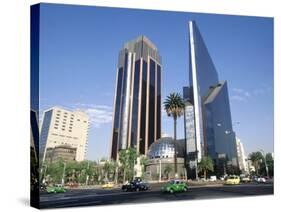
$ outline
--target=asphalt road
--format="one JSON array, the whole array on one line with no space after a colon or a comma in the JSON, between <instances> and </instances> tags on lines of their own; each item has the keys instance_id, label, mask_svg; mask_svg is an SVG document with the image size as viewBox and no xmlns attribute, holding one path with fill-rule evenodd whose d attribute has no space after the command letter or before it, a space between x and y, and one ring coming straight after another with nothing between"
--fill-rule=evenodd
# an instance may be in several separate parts
<instances>
[{"instance_id":1,"label":"asphalt road","mask_svg":"<svg viewBox=\"0 0 281 212\"><path fill-rule=\"evenodd\" d=\"M150 190L137 192L123 192L118 188L108 190L102 189L81 189L69 190L65 193L55 194L51 194L45 193L40 195L40 208L59 208L63 207L86 206L102 205L113 204L136 203L159 202L164 201L187 200L213 199L217 198L240 197L244 196L265 195L273 194L273 184L242 184L238 185L220 185L207 187L205 186L199 186L189 187L188 191L183 193L168 194L159 192L161 185L152 185Z\"/></svg>"}]
</instances>

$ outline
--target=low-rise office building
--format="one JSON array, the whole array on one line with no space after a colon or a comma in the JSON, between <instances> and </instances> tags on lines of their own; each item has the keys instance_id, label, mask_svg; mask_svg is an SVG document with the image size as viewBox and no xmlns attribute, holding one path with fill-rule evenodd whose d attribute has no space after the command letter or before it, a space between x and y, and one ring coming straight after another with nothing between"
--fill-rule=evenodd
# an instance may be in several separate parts
<instances>
[{"instance_id":1,"label":"low-rise office building","mask_svg":"<svg viewBox=\"0 0 281 212\"><path fill-rule=\"evenodd\" d=\"M49 163L53 163L59 161L60 159L64 161L65 162L74 161L76 157L76 148L72 147L69 145L60 145L62 146L57 146L53 148L48 148L46 152L46 157L45 161Z\"/></svg>"}]
</instances>

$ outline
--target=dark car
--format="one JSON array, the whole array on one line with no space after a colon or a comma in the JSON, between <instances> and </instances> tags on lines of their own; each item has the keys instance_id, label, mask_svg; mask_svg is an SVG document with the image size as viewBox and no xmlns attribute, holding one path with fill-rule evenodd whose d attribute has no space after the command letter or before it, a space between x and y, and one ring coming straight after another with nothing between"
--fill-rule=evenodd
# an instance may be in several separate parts
<instances>
[{"instance_id":1,"label":"dark car","mask_svg":"<svg viewBox=\"0 0 281 212\"><path fill-rule=\"evenodd\" d=\"M122 186L122 191L145 191L149 189L149 187L148 183L144 182L140 179L138 179L140 178L136 179L130 182L123 185Z\"/></svg>"},{"instance_id":2,"label":"dark car","mask_svg":"<svg viewBox=\"0 0 281 212\"><path fill-rule=\"evenodd\" d=\"M47 190L47 186L45 184L41 184L40 187L40 191L42 192L46 192Z\"/></svg>"}]
</instances>

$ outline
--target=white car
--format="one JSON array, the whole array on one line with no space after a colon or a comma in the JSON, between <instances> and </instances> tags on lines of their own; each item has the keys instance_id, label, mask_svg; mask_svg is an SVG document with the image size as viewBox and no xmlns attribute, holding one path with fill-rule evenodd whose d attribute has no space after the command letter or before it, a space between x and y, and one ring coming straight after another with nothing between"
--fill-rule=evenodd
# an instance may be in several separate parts
<instances>
[{"instance_id":1,"label":"white car","mask_svg":"<svg viewBox=\"0 0 281 212\"><path fill-rule=\"evenodd\" d=\"M254 180L256 180L256 182L261 183L265 183L266 181L267 180L263 177L258 177Z\"/></svg>"},{"instance_id":2,"label":"white car","mask_svg":"<svg viewBox=\"0 0 281 212\"><path fill-rule=\"evenodd\" d=\"M217 181L217 177L215 176L210 176L210 180L208 180L212 182Z\"/></svg>"}]
</instances>

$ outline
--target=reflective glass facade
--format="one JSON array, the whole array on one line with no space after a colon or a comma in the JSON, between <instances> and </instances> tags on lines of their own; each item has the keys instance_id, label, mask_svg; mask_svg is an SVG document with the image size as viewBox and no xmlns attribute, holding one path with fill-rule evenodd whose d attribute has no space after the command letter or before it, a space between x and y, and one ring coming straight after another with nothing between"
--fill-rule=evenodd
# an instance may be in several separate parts
<instances>
[{"instance_id":1,"label":"reflective glass facade","mask_svg":"<svg viewBox=\"0 0 281 212\"><path fill-rule=\"evenodd\" d=\"M165 138L158 139L156 143L155 141L149 148L147 155L149 159L162 158L174 158L174 151L175 153L174 144L174 139L169 137L163 137ZM176 141L177 151L177 157L184 158L185 151L185 147L184 143L185 143L184 139L182 139Z\"/></svg>"},{"instance_id":2,"label":"reflective glass facade","mask_svg":"<svg viewBox=\"0 0 281 212\"><path fill-rule=\"evenodd\" d=\"M120 129L118 135L119 145L119 149L121 149L126 148L126 147L128 143L128 139L129 115L130 94L131 78L132 72L131 68L131 64L132 54L127 52L125 54L125 60L123 72L122 90L121 97L121 104L120 123Z\"/></svg>"},{"instance_id":3,"label":"reflective glass facade","mask_svg":"<svg viewBox=\"0 0 281 212\"><path fill-rule=\"evenodd\" d=\"M229 160L237 160L236 152L235 133L233 132L229 101L228 96L227 82L225 81L220 83L215 87L213 89L210 96L206 99L205 104L205 112L206 116L205 118L206 122L207 150L208 153L211 157L216 159L220 154L226 154Z\"/></svg>"},{"instance_id":4,"label":"reflective glass facade","mask_svg":"<svg viewBox=\"0 0 281 212\"><path fill-rule=\"evenodd\" d=\"M156 135L156 139L160 138L161 136L161 110L160 111L159 107L161 108L161 66L159 65L157 65L157 117L156 115L157 126L156 131L157 129Z\"/></svg>"},{"instance_id":5,"label":"reflective glass facade","mask_svg":"<svg viewBox=\"0 0 281 212\"><path fill-rule=\"evenodd\" d=\"M206 96L208 94L210 86L212 86L218 83L219 82L218 77L218 75L212 60L209 54L208 50L206 46L199 30L196 24L193 21L192 28L193 32L193 36L194 54L196 62L195 61L196 70L195 75L197 82L197 88L199 92L199 94L202 98ZM190 81L190 85L193 86L194 83L193 72L189 72L191 73Z\"/></svg>"},{"instance_id":6,"label":"reflective glass facade","mask_svg":"<svg viewBox=\"0 0 281 212\"><path fill-rule=\"evenodd\" d=\"M219 82L218 75L216 70L200 32L194 21L188 23L189 25L190 62L189 67L190 69L189 74L190 88L183 90L187 101L193 105L194 123L194 128L191 121L185 123L186 131L187 149L195 147L198 153L199 162L202 155L208 155L212 157L214 161L217 161L218 155L225 154L228 159L235 165L236 156L235 133L233 132L227 86L227 81ZM191 106L189 106L185 112L185 120L188 121L192 117ZM194 135L195 139L190 139Z\"/></svg>"},{"instance_id":7,"label":"reflective glass facade","mask_svg":"<svg viewBox=\"0 0 281 212\"><path fill-rule=\"evenodd\" d=\"M113 116L112 144L111 145L111 158L116 159L120 149L124 149L129 147L136 148L138 153L145 154L150 145L158 138L161 136L161 64L160 57L156 48L153 43L144 36L141 36L136 39L125 44L123 49L119 52L117 82L115 94L115 110Z\"/></svg>"},{"instance_id":8,"label":"reflective glass facade","mask_svg":"<svg viewBox=\"0 0 281 212\"><path fill-rule=\"evenodd\" d=\"M142 73L142 84L141 103L141 113L140 117L141 121L140 132L140 139L139 150L141 154L143 154L145 153L146 135L146 117L147 109L146 111L147 105L147 62L143 60Z\"/></svg>"},{"instance_id":9,"label":"reflective glass facade","mask_svg":"<svg viewBox=\"0 0 281 212\"><path fill-rule=\"evenodd\" d=\"M194 114L194 108L192 104L188 102L185 105L185 112L184 110L185 118L185 128L186 130L185 134L186 142L186 149L187 155L190 153L196 152L196 148L195 131Z\"/></svg>"},{"instance_id":10,"label":"reflective glass facade","mask_svg":"<svg viewBox=\"0 0 281 212\"><path fill-rule=\"evenodd\" d=\"M122 67L118 69L117 76L117 82L116 93L115 106L114 121L113 126L112 147L113 149L117 149L118 141L119 123L120 119L121 97L122 84L123 76L123 69ZM111 157L116 158L116 151L112 151L111 153Z\"/></svg>"},{"instance_id":11,"label":"reflective glass facade","mask_svg":"<svg viewBox=\"0 0 281 212\"><path fill-rule=\"evenodd\" d=\"M36 157L39 158L39 133L38 118L37 119L38 115L37 112L33 110L30 111L31 127L31 134L32 132L31 139L32 139L35 151Z\"/></svg>"},{"instance_id":12,"label":"reflective glass facade","mask_svg":"<svg viewBox=\"0 0 281 212\"><path fill-rule=\"evenodd\" d=\"M131 147L137 148L137 141L138 123L138 119L139 97L140 78L140 60L139 60L135 62L134 79L133 87L134 85L133 92L133 103L132 108L133 106L132 113L132 122L131 139Z\"/></svg>"},{"instance_id":13,"label":"reflective glass facade","mask_svg":"<svg viewBox=\"0 0 281 212\"><path fill-rule=\"evenodd\" d=\"M52 117L52 110L45 112L44 115L41 131L39 143L39 154L41 160L44 157L46 144L48 137L49 130L50 124Z\"/></svg>"},{"instance_id":14,"label":"reflective glass facade","mask_svg":"<svg viewBox=\"0 0 281 212\"><path fill-rule=\"evenodd\" d=\"M150 79L149 88L150 92L149 97L149 115L148 138L148 143L149 147L154 141L155 143L155 63L151 58L150 61Z\"/></svg>"}]
</instances>

